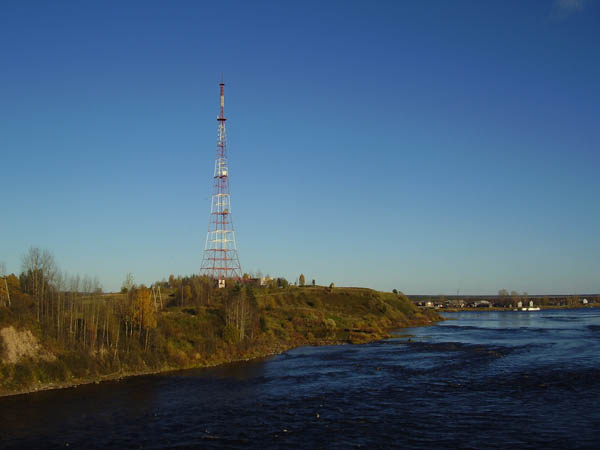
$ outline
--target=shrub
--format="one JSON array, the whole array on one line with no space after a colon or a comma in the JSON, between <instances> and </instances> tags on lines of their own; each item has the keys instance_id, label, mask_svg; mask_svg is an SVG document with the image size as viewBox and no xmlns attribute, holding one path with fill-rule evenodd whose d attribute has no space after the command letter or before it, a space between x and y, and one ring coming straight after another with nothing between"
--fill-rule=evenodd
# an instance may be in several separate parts
<instances>
[{"instance_id":1,"label":"shrub","mask_svg":"<svg viewBox=\"0 0 600 450\"><path fill-rule=\"evenodd\" d=\"M33 383L34 379L34 374L30 365L26 363L21 363L15 365L13 373L13 383L18 387L23 387Z\"/></svg>"},{"instance_id":2,"label":"shrub","mask_svg":"<svg viewBox=\"0 0 600 450\"><path fill-rule=\"evenodd\" d=\"M223 330L223 338L226 342L231 343L235 343L239 341L239 333L237 329L230 325L226 325Z\"/></svg>"},{"instance_id":3,"label":"shrub","mask_svg":"<svg viewBox=\"0 0 600 450\"><path fill-rule=\"evenodd\" d=\"M265 317L263 316L261 316L259 320L260 326L262 332L266 332L268 329L267 323Z\"/></svg>"}]
</instances>

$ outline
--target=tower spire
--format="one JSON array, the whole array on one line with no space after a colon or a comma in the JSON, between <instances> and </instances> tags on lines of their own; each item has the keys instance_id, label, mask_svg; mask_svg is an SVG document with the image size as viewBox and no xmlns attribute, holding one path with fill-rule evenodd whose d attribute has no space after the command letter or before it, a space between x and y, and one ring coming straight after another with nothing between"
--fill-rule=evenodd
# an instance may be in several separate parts
<instances>
[{"instance_id":1,"label":"tower spire","mask_svg":"<svg viewBox=\"0 0 600 450\"><path fill-rule=\"evenodd\" d=\"M218 119L220 121L225 121L226 119L224 116L224 89L225 85L223 81L223 79L219 85L220 87L220 115Z\"/></svg>"},{"instance_id":2,"label":"tower spire","mask_svg":"<svg viewBox=\"0 0 600 450\"><path fill-rule=\"evenodd\" d=\"M241 279L241 271L231 213L231 207L229 183L229 175L226 146L226 132L224 110L224 83L222 79L220 83L220 113L217 119L218 123L218 135L216 155L213 177L213 191L209 224L209 229L207 234L201 270L201 274L206 275L219 280L219 287L227 279Z\"/></svg>"}]
</instances>

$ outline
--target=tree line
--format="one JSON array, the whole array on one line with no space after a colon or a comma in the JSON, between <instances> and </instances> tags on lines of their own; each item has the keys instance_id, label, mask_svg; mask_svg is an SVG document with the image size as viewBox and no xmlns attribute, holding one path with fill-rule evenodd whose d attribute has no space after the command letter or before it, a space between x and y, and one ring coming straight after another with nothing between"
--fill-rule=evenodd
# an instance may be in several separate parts
<instances>
[{"instance_id":1,"label":"tree line","mask_svg":"<svg viewBox=\"0 0 600 450\"><path fill-rule=\"evenodd\" d=\"M132 273L127 275L120 294L104 294L97 278L77 275L71 276L59 269L51 252L33 246L23 257L20 275L5 274L5 265L0 265L0 326L18 323L25 326L35 325L44 341L52 341L65 350L81 351L111 359L116 364L129 355L151 351L153 345L166 345L158 329L162 309L175 307L192 312L200 308L213 308L217 315L222 318L223 329L209 332L215 339L219 333L225 339L237 342L253 338L256 330L260 328L255 297L251 286L232 286L228 289L216 289L213 279L203 276L169 276L169 280L155 283L148 287L135 284ZM178 330L170 330L173 335Z\"/></svg>"}]
</instances>

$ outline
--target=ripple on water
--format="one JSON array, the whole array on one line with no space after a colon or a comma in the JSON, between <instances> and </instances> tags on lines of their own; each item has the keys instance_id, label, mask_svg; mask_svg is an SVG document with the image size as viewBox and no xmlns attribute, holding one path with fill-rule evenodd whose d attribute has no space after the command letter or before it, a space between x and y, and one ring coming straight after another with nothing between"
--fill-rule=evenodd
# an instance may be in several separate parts
<instances>
[{"instance_id":1,"label":"ripple on water","mask_svg":"<svg viewBox=\"0 0 600 450\"><path fill-rule=\"evenodd\" d=\"M10 399L0 399L0 447L65 448L65 443L82 448L346 448L356 446L371 448L594 448L600 440L600 332L600 316L576 312L561 312L561 316L582 314L577 320L555 320L557 315L516 317L511 313L476 313L458 316L452 324L410 330L411 342L402 338L356 346L305 347L257 362L146 377Z\"/></svg>"}]
</instances>

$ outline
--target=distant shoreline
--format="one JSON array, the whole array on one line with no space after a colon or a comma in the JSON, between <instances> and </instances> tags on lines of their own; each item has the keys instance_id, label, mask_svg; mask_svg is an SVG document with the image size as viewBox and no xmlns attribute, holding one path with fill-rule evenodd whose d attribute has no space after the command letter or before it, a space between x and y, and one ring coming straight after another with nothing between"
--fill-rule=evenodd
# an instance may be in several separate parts
<instances>
[{"instance_id":1,"label":"distant shoreline","mask_svg":"<svg viewBox=\"0 0 600 450\"><path fill-rule=\"evenodd\" d=\"M433 310L439 313L448 312L537 312L535 311L523 311L519 308L484 307L475 307L453 308L427 308L423 307L423 309ZM560 310L583 309L589 309L600 308L600 303L575 306L563 305L565 306L539 306L540 310L538 311L551 310ZM535 307L539 307L536 304Z\"/></svg>"}]
</instances>

